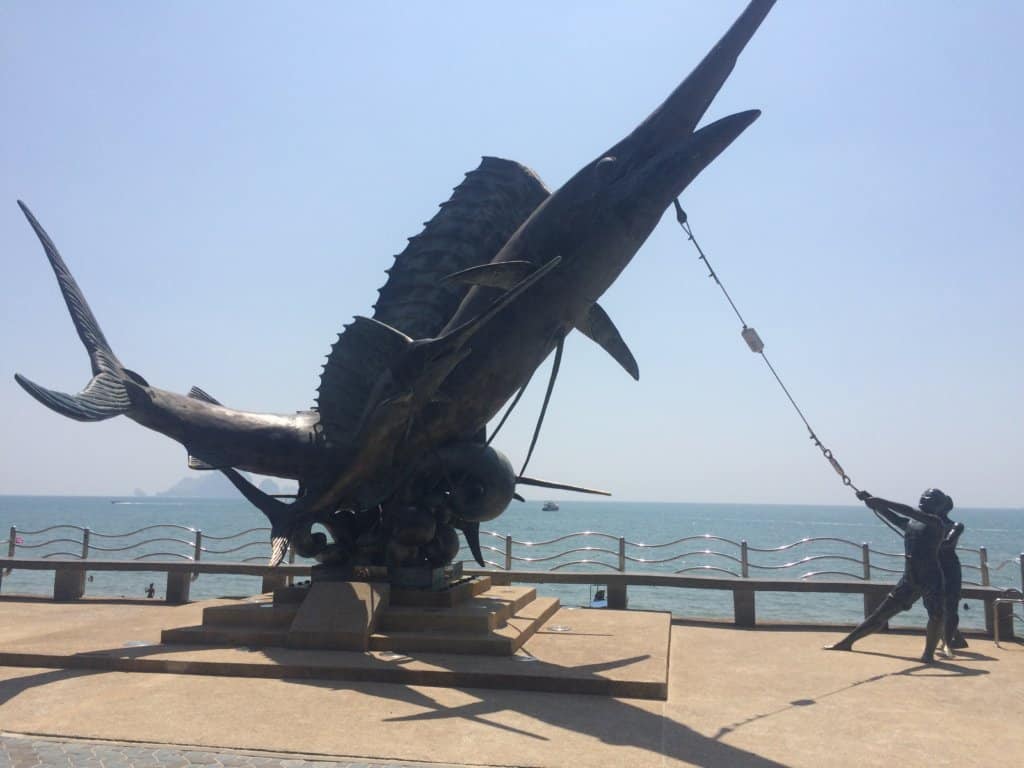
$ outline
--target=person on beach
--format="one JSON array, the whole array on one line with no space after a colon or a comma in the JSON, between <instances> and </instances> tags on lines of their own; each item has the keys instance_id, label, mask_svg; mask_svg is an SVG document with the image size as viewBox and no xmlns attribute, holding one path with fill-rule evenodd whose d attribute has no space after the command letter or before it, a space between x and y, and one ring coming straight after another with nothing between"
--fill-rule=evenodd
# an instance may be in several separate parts
<instances>
[{"instance_id":1,"label":"person on beach","mask_svg":"<svg viewBox=\"0 0 1024 768\"><path fill-rule=\"evenodd\" d=\"M928 613L925 648L920 660L925 663L933 663L935 650L941 635L948 650L954 647L949 631L949 623L944 620L945 594L943 573L939 558L940 549L952 527L947 516L953 505L952 499L938 489L925 490L920 499L918 509L873 496L865 491L859 491L856 497L903 532L905 557L904 573L898 583L882 602L863 622L841 641L826 647L826 650L850 650L856 641L883 628L888 620L901 612L909 609L921 597Z\"/></svg>"}]
</instances>

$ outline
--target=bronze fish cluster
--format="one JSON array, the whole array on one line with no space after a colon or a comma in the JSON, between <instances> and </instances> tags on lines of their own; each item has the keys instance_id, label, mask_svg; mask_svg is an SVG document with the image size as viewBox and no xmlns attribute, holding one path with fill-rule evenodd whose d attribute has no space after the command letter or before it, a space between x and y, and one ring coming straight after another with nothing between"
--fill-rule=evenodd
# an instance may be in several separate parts
<instances>
[{"instance_id":1,"label":"bronze fish cluster","mask_svg":"<svg viewBox=\"0 0 1024 768\"><path fill-rule=\"evenodd\" d=\"M122 414L185 445L190 469L222 470L246 498L267 515L272 525L273 563L280 563L290 542L300 554L331 563L437 567L451 562L460 548L456 530L462 530L475 559L483 566L478 526L504 512L521 484L595 492L527 477L491 444L486 425L526 386L538 366L554 351L553 385L566 335L575 329L597 342L635 379L639 368L621 335L597 301L635 255L674 200L760 113L754 110L731 115L697 129L697 125L734 66L738 56L773 4L773 0L753 0L714 48L659 107L622 140L589 163L552 194L529 168L508 160L486 157L395 260L370 317L357 316L336 339L324 366L314 408L286 415L244 412L228 408L197 387L184 396L154 387L118 360L52 241L26 206L19 203L43 245L80 338L89 353L93 376L81 393L70 395L47 389L17 374L17 383L48 408L79 421L98 421ZM242 471L298 480L299 491L291 503L266 495L241 475Z\"/></svg>"}]
</instances>

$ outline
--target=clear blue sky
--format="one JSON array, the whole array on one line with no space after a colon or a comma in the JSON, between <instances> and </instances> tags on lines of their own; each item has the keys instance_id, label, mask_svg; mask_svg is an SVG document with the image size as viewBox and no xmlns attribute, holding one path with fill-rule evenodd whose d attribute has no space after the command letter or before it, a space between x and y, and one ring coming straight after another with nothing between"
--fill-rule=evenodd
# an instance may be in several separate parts
<instances>
[{"instance_id":1,"label":"clear blue sky","mask_svg":"<svg viewBox=\"0 0 1024 768\"><path fill-rule=\"evenodd\" d=\"M70 422L36 405L12 380L16 370L48 386L75 392L88 379L88 364L38 244L14 203L24 198L57 242L119 357L158 386L182 392L198 384L232 407L285 412L311 406L321 361L340 326L370 309L390 261L484 153L519 160L555 188L642 119L695 64L741 10L742 2L544 3L67 3L10 0L0 6L0 252L2 275L0 493L122 493L165 488L186 473L183 448L122 418L94 425ZM740 60L708 118L760 107L764 114L683 196L696 234L807 415L862 488L904 500L938 484L963 505L1023 505L1021 442L1024 162L1020 76L1024 69L1024 4L1012 3L780 1ZM535 476L610 488L621 500L852 503L762 365L740 340L738 323L668 215L602 302L640 361L641 381L636 384L586 338L571 336L552 407L530 470ZM515 463L521 462L546 377L540 375L499 442Z\"/></svg>"}]
</instances>

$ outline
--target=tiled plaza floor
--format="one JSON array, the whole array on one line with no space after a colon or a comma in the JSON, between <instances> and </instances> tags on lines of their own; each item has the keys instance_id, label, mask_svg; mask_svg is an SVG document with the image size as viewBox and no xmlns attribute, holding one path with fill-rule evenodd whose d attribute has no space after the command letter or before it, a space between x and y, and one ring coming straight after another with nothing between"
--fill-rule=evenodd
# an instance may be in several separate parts
<instances>
[{"instance_id":1,"label":"tiled plaza floor","mask_svg":"<svg viewBox=\"0 0 1024 768\"><path fill-rule=\"evenodd\" d=\"M217 752L164 745L146 745L50 739L27 735L0 734L0 768L189 768L193 766L206 766L213 768L457 768L435 764L337 761L306 756Z\"/></svg>"}]
</instances>

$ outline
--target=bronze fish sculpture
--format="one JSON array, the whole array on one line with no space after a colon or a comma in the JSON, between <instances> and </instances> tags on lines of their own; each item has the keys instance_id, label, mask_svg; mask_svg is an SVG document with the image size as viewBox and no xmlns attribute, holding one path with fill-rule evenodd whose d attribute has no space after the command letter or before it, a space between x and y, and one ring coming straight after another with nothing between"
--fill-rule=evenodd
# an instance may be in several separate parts
<instances>
[{"instance_id":1,"label":"bronze fish sculpture","mask_svg":"<svg viewBox=\"0 0 1024 768\"><path fill-rule=\"evenodd\" d=\"M442 566L452 560L460 548L456 528L463 531L475 559L483 566L478 525L501 514L515 496L517 483L590 491L528 478L491 444L486 425L526 386L538 366L555 351L551 390L566 335L575 329L597 342L635 379L639 374L635 359L598 300L639 250L666 210L696 176L760 115L756 110L730 115L698 129L697 124L735 65L738 56L773 5L773 0L753 0L714 48L662 104L626 137L584 167L552 194L529 168L508 160L486 157L395 260L370 317L358 317L341 332L324 365L315 408L285 415L244 412L225 407L198 387L183 396L154 387L118 360L52 241L25 205L18 202L42 243L92 367L93 377L81 392L71 395L49 390L16 373L18 384L47 407L74 420L98 421L122 414L185 445L191 469L220 469L272 522L273 564L281 561L290 542L299 553L332 563ZM265 494L240 474L240 470L298 480L299 492L290 504Z\"/></svg>"}]
</instances>

